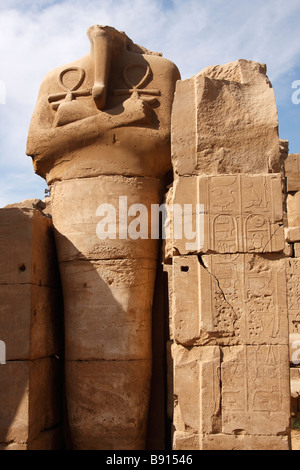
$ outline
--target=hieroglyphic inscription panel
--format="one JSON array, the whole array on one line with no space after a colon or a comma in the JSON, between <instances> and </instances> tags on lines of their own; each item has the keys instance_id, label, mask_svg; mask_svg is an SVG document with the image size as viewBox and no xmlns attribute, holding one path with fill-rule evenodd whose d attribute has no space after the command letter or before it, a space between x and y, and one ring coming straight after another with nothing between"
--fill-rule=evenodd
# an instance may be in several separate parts
<instances>
[{"instance_id":1,"label":"hieroglyphic inscription panel","mask_svg":"<svg viewBox=\"0 0 300 470\"><path fill-rule=\"evenodd\" d=\"M289 412L290 400L288 360L288 347L277 345L262 345L258 346L239 346L223 348L223 362L221 366L222 394L222 432L227 434L242 433L257 435L274 435L285 432L289 425Z\"/></svg>"},{"instance_id":2,"label":"hieroglyphic inscription panel","mask_svg":"<svg viewBox=\"0 0 300 470\"><path fill-rule=\"evenodd\" d=\"M286 295L284 265L284 259L273 260L263 256L251 254L241 254L237 255L219 255L204 256L204 261L212 275L210 277L211 313L216 331L226 331L226 325L229 331L234 330L234 334L242 344L287 344L287 332L288 324L286 304Z\"/></svg>"},{"instance_id":3,"label":"hieroglyphic inscription panel","mask_svg":"<svg viewBox=\"0 0 300 470\"><path fill-rule=\"evenodd\" d=\"M286 261L287 265L286 269L287 283L287 294L288 310L290 329L290 333L300 333L300 259L289 259Z\"/></svg>"},{"instance_id":4,"label":"hieroglyphic inscription panel","mask_svg":"<svg viewBox=\"0 0 300 470\"><path fill-rule=\"evenodd\" d=\"M233 254L231 255L204 255L200 259L196 256L175 257L173 261L174 315L174 338L181 344L279 344L288 345L288 320L286 302L285 259L270 259L268 255L248 254ZM182 290L176 288L181 285L189 295L182 295Z\"/></svg>"},{"instance_id":5,"label":"hieroglyphic inscription panel","mask_svg":"<svg viewBox=\"0 0 300 470\"><path fill-rule=\"evenodd\" d=\"M300 259L296 258L286 260L286 271L287 293L288 316L289 320L289 332L290 354L290 362L298 365L299 356L300 338Z\"/></svg>"},{"instance_id":6,"label":"hieroglyphic inscription panel","mask_svg":"<svg viewBox=\"0 0 300 470\"><path fill-rule=\"evenodd\" d=\"M218 253L257 252L257 253L278 252L284 250L284 240L281 175L277 174L267 175L238 175L191 177L181 178L175 183L174 204L192 204L194 220L196 216L196 204L202 204L204 211L204 244L198 252L204 253L210 251ZM187 241L183 236L182 240L174 239L174 247L182 254L188 253L187 247Z\"/></svg>"}]
</instances>

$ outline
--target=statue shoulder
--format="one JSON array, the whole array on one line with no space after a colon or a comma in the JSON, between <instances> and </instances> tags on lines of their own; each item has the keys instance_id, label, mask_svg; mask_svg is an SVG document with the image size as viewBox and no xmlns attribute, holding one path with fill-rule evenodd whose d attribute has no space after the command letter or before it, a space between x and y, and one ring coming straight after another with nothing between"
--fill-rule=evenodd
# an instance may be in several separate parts
<instances>
[{"instance_id":1,"label":"statue shoulder","mask_svg":"<svg viewBox=\"0 0 300 470\"><path fill-rule=\"evenodd\" d=\"M168 77L171 78L176 81L181 79L181 76L179 70L175 64L170 60L158 55L146 55L145 58L149 63L152 68L157 72L160 70L164 73L166 78Z\"/></svg>"},{"instance_id":2,"label":"statue shoulder","mask_svg":"<svg viewBox=\"0 0 300 470\"><path fill-rule=\"evenodd\" d=\"M57 67L53 69L46 74L42 80L40 87L40 95L53 92L57 90L58 91L62 89L62 86L69 87L76 86L76 82L83 81L86 75L91 69L91 63L89 55L87 55L82 58L63 65ZM70 80L70 75L73 75L69 84L65 82L65 76L68 72L68 80Z\"/></svg>"}]
</instances>

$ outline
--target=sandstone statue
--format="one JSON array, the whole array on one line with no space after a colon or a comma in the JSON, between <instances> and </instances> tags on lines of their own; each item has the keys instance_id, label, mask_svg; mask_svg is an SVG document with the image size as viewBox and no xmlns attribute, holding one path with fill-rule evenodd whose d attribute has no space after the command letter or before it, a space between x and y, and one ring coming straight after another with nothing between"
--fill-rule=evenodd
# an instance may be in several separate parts
<instances>
[{"instance_id":1,"label":"sandstone statue","mask_svg":"<svg viewBox=\"0 0 300 470\"><path fill-rule=\"evenodd\" d=\"M137 214L141 203L150 210L151 204L161 204L164 175L172 168L170 152L170 120L176 81L181 78L174 63L133 43L125 34L111 27L94 25L87 32L92 46L90 53L79 60L51 71L43 80L30 127L26 153L32 157L35 172L47 181L51 194L51 207L64 297L65 321L65 366L66 400L72 449L111 449L136 450L145 448L145 440L151 373L151 311L158 250L158 240L139 235L137 227L135 240L128 237L127 225ZM98 224L105 214L99 207L105 208L105 203L117 208L116 233L108 232L106 238L99 236ZM127 214L125 204L137 210Z\"/></svg>"}]
</instances>

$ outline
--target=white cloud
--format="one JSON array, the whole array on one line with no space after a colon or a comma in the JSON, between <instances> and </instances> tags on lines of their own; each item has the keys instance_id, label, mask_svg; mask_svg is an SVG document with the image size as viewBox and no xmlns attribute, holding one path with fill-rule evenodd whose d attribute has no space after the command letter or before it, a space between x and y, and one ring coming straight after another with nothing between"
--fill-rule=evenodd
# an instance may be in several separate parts
<instances>
[{"instance_id":1,"label":"white cloud","mask_svg":"<svg viewBox=\"0 0 300 470\"><path fill-rule=\"evenodd\" d=\"M283 77L292 72L300 62L300 0L266 0L262 2L258 0L151 0L63 0L59 1L51 0L16 0L6 1L0 0L0 78L6 85L6 105L0 105L0 165L1 169L0 184L6 174L12 175L15 166L19 166L35 192L31 164L25 156L26 135L41 80L46 73L53 68L85 55L90 48L86 33L87 28L93 24L108 24L126 32L134 41L150 49L163 52L164 56L174 61L185 78L193 75L208 65L225 63L240 58L251 59L267 63L269 76L273 84L282 82ZM36 184L40 192L40 181ZM13 189L9 191L13 198ZM20 195L16 188L16 196Z\"/></svg>"}]
</instances>

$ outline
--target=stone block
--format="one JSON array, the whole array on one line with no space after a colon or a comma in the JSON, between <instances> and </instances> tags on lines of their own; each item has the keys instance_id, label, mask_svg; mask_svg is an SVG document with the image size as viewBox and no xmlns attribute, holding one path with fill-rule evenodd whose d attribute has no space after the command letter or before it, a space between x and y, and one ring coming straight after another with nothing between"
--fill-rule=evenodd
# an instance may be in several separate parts
<instances>
[{"instance_id":1,"label":"stone block","mask_svg":"<svg viewBox=\"0 0 300 470\"><path fill-rule=\"evenodd\" d=\"M240 175L179 177L174 184L173 211L173 227L171 231L173 235L173 253L180 254L216 252L217 253L247 253L255 252L260 253L279 252L285 249L283 220L282 182L280 173L272 175ZM188 210L192 211L192 223L188 224ZM197 205L199 210L203 212L202 220L196 213ZM178 207L182 208L182 216L178 211ZM199 231L196 237L195 228ZM183 230L179 225L183 224Z\"/></svg>"},{"instance_id":2,"label":"stone block","mask_svg":"<svg viewBox=\"0 0 300 470\"><path fill-rule=\"evenodd\" d=\"M237 435L220 434L201 435L188 432L179 432L175 431L173 438L173 450L182 450L223 451L247 451L251 450L262 451L285 451L290 450L290 439L286 436L275 436L243 435L245 434Z\"/></svg>"},{"instance_id":3,"label":"stone block","mask_svg":"<svg viewBox=\"0 0 300 470\"><path fill-rule=\"evenodd\" d=\"M290 192L300 191L300 154L289 154L288 157L285 162L285 170L287 186L287 191Z\"/></svg>"},{"instance_id":4,"label":"stone block","mask_svg":"<svg viewBox=\"0 0 300 470\"><path fill-rule=\"evenodd\" d=\"M94 359L117 360L134 360L151 357L151 321L152 295L148 295L153 291L156 269L156 264L152 259L125 260L113 260L91 261L78 260L71 263L61 263L60 267L63 281L65 329L65 350L66 358L70 360L90 360Z\"/></svg>"},{"instance_id":5,"label":"stone block","mask_svg":"<svg viewBox=\"0 0 300 470\"><path fill-rule=\"evenodd\" d=\"M239 60L225 65L208 67L190 79L177 82L172 115L172 157L175 173L180 175L197 174L267 173L280 171L280 146L278 134L278 118L274 92L266 75L266 65L244 60Z\"/></svg>"},{"instance_id":6,"label":"stone block","mask_svg":"<svg viewBox=\"0 0 300 470\"><path fill-rule=\"evenodd\" d=\"M287 299L289 322L289 330L290 334L300 334L300 260L296 258L286 259L286 271L287 293Z\"/></svg>"},{"instance_id":7,"label":"stone block","mask_svg":"<svg viewBox=\"0 0 300 470\"><path fill-rule=\"evenodd\" d=\"M291 390L291 394L292 398L300 399L300 368L291 368L290 370ZM300 341L299 344L300 346Z\"/></svg>"},{"instance_id":8,"label":"stone block","mask_svg":"<svg viewBox=\"0 0 300 470\"><path fill-rule=\"evenodd\" d=\"M174 338L176 342L189 346L196 344L254 344L258 345L267 344L288 345L288 324L286 290L285 259L273 259L271 255L241 254L233 255L205 255L200 258L196 256L173 257L174 322Z\"/></svg>"},{"instance_id":9,"label":"stone block","mask_svg":"<svg viewBox=\"0 0 300 470\"><path fill-rule=\"evenodd\" d=\"M293 227L285 228L285 238L288 243L291 243L300 242L300 226L296 226L298 227Z\"/></svg>"},{"instance_id":10,"label":"stone block","mask_svg":"<svg viewBox=\"0 0 300 470\"><path fill-rule=\"evenodd\" d=\"M93 178L71 180L55 183L52 187L51 195L52 199L51 206L53 221L55 228L56 243L59 262L80 259L86 259L139 258L148 257L156 260L158 249L158 239L151 239L151 204L159 204L161 200L161 183L159 179L143 177L129 178L121 176L104 176ZM138 232L136 240L132 238L130 224L135 222L139 216L140 205L143 205L144 211L140 216L145 230L144 238L140 238ZM99 232L99 225L102 221L105 238ZM110 217L110 225L106 224L107 217ZM137 225L136 232L143 230ZM133 236L137 234L132 228Z\"/></svg>"},{"instance_id":11,"label":"stone block","mask_svg":"<svg viewBox=\"0 0 300 470\"><path fill-rule=\"evenodd\" d=\"M295 243L294 246L294 252L295 258L300 258L300 243L298 242L299 243Z\"/></svg>"},{"instance_id":12,"label":"stone block","mask_svg":"<svg viewBox=\"0 0 300 470\"><path fill-rule=\"evenodd\" d=\"M64 450L64 444L63 431L62 426L58 426L52 429L43 431L42 430L39 434L37 438L24 444L16 443L0 443L0 450L44 450L48 451L53 450Z\"/></svg>"},{"instance_id":13,"label":"stone block","mask_svg":"<svg viewBox=\"0 0 300 470\"><path fill-rule=\"evenodd\" d=\"M300 225L300 189L298 192L290 194L287 195L287 205L288 225L290 227L299 227Z\"/></svg>"},{"instance_id":14,"label":"stone block","mask_svg":"<svg viewBox=\"0 0 300 470\"><path fill-rule=\"evenodd\" d=\"M0 400L1 404L0 413L0 442L3 443L18 445L29 445L33 440L37 439L41 432L47 429L51 429L61 422L62 418L62 404L61 361L55 357L39 359L34 361L10 361L5 364L0 366Z\"/></svg>"},{"instance_id":15,"label":"stone block","mask_svg":"<svg viewBox=\"0 0 300 470\"><path fill-rule=\"evenodd\" d=\"M12 360L37 359L43 357L51 356L62 352L62 346L63 342L62 333L63 309L61 295L59 290L54 288L24 283L26 284L0 284L0 325L1 339L6 343L6 356L7 360Z\"/></svg>"},{"instance_id":16,"label":"stone block","mask_svg":"<svg viewBox=\"0 0 300 470\"><path fill-rule=\"evenodd\" d=\"M172 349L172 353L174 364L174 395L175 399L174 416L174 424L176 431L182 432L188 429L194 432L204 434L209 434L217 432L221 430L221 409L220 356L220 348L212 346L187 348L177 344L173 344Z\"/></svg>"},{"instance_id":17,"label":"stone block","mask_svg":"<svg viewBox=\"0 0 300 470\"><path fill-rule=\"evenodd\" d=\"M0 284L23 284L28 283L52 287L59 287L59 279L57 265L57 261L52 222L50 218L46 217L38 210L26 207L24 203L22 208L14 207L0 209Z\"/></svg>"},{"instance_id":18,"label":"stone block","mask_svg":"<svg viewBox=\"0 0 300 470\"><path fill-rule=\"evenodd\" d=\"M259 346L239 346L223 348L223 360L221 366L222 396L222 432L227 434L274 435L288 435L290 418L290 403L289 360L288 347L277 345L261 345Z\"/></svg>"},{"instance_id":19,"label":"stone block","mask_svg":"<svg viewBox=\"0 0 300 470\"><path fill-rule=\"evenodd\" d=\"M84 450L139 450L144 449L147 424L145 418L147 413L150 389L148 385L148 377L151 372L151 360L147 361L66 361L66 393L68 404L68 417L71 428L72 448Z\"/></svg>"},{"instance_id":20,"label":"stone block","mask_svg":"<svg viewBox=\"0 0 300 470\"><path fill-rule=\"evenodd\" d=\"M211 435L203 436L202 441L201 450L229 450L246 451L250 450L265 451L275 450L280 451L285 451L290 450L289 438L286 436L280 436L236 435L217 434L215 435Z\"/></svg>"}]
</instances>

